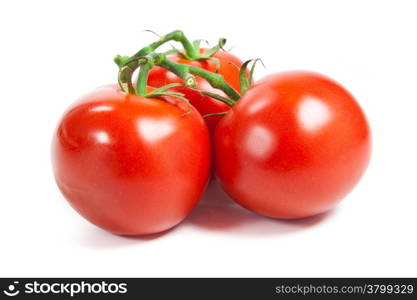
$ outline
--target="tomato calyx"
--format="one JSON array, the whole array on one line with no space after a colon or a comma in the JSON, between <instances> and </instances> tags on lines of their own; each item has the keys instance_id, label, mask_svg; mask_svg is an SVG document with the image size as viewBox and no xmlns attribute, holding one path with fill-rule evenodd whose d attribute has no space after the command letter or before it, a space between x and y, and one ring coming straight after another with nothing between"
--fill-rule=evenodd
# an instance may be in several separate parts
<instances>
[{"instance_id":1,"label":"tomato calyx","mask_svg":"<svg viewBox=\"0 0 417 300\"><path fill-rule=\"evenodd\" d=\"M143 95L143 93L136 90L132 82L132 76L136 69L142 65L145 65L149 63L148 57L140 56L142 57L137 57L126 59L126 57L120 57L121 64L119 68L118 77L118 83L121 89L125 92L130 94Z\"/></svg>"},{"instance_id":2,"label":"tomato calyx","mask_svg":"<svg viewBox=\"0 0 417 300\"><path fill-rule=\"evenodd\" d=\"M234 100L214 93L202 90L194 89L193 90L197 91L204 95L206 95L215 99L221 101L226 104L230 107L234 106L240 97L242 97L252 85L253 81L253 76L256 64L259 62L265 67L264 62L259 58L255 58L257 59L252 59L245 61L241 67L239 67L232 63L228 63L237 68L239 71L240 95L238 99ZM226 112L221 112L219 113L215 113L205 114L203 117L205 118L215 116L222 116L226 114ZM250 69L249 68L250 62L252 65Z\"/></svg>"},{"instance_id":3,"label":"tomato calyx","mask_svg":"<svg viewBox=\"0 0 417 300\"><path fill-rule=\"evenodd\" d=\"M252 59L245 61L239 71L240 91L242 97L252 85L253 81L253 76L256 64L260 61L263 66L265 69L265 66L263 62L260 58L255 58L257 59ZM249 65L252 61L252 65L250 69L248 75L248 69Z\"/></svg>"},{"instance_id":4,"label":"tomato calyx","mask_svg":"<svg viewBox=\"0 0 417 300\"><path fill-rule=\"evenodd\" d=\"M140 96L147 98L159 98L164 99L164 97L171 97L179 99L185 102L188 108L184 115L187 115L192 112L190 102L185 98L183 93L169 91L172 87L184 86L183 84L177 83L168 84L153 90L151 92L147 92L147 79L150 69L154 66L154 62L146 57L136 57L126 61L119 71L118 78L118 82L120 87L124 92ZM133 74L137 68L140 68L136 87L133 86L132 79Z\"/></svg>"},{"instance_id":5,"label":"tomato calyx","mask_svg":"<svg viewBox=\"0 0 417 300\"><path fill-rule=\"evenodd\" d=\"M226 43L226 39L224 38L220 38L217 45L201 53L200 49L201 49L200 45L203 40L199 39L194 41L193 44L199 54L198 58L192 59L186 55L186 53L179 51L178 54L189 60L210 60L214 62L216 67L215 71L217 74L220 68L220 61L216 58L212 56L217 53L220 50L226 51L223 48ZM206 40L207 44L209 43Z\"/></svg>"},{"instance_id":6,"label":"tomato calyx","mask_svg":"<svg viewBox=\"0 0 417 300\"><path fill-rule=\"evenodd\" d=\"M189 88L191 89L198 92L203 95L208 96L215 99L220 101L226 104L230 107L234 106L236 104L237 100L234 100L227 97L222 96L218 94L211 92L195 88Z\"/></svg>"},{"instance_id":7,"label":"tomato calyx","mask_svg":"<svg viewBox=\"0 0 417 300\"><path fill-rule=\"evenodd\" d=\"M203 118L206 118L218 116L224 116L228 113L226 110L225 112L211 113L203 115Z\"/></svg>"},{"instance_id":8,"label":"tomato calyx","mask_svg":"<svg viewBox=\"0 0 417 300\"><path fill-rule=\"evenodd\" d=\"M164 99L164 97L171 97L179 99L185 102L187 106L187 111L182 115L184 116L189 115L192 111L191 105L189 101L185 96L183 93L176 92L170 91L168 90L174 87L184 86L183 84L177 83L171 83L173 84L168 84L158 88L146 94L144 97L149 98L160 98Z\"/></svg>"}]
</instances>

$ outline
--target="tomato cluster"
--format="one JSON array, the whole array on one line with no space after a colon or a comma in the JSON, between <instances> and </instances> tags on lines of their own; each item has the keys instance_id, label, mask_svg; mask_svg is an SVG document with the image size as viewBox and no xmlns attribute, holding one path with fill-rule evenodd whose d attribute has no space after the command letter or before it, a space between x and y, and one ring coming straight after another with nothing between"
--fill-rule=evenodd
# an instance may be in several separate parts
<instances>
[{"instance_id":1,"label":"tomato cluster","mask_svg":"<svg viewBox=\"0 0 417 300\"><path fill-rule=\"evenodd\" d=\"M200 49L198 43L190 43L180 31L174 31L131 57L116 57L119 68L119 85L103 86L86 95L68 109L60 121L54 134L52 155L55 178L62 193L77 212L94 224L113 233L131 235L151 234L167 230L182 221L197 204L210 178L212 168L224 190L240 205L262 215L279 218L302 218L322 213L332 208L351 191L364 173L370 158L371 138L369 126L364 113L352 95L338 83L320 74L305 71L275 73L253 83L252 76L240 59L222 49L222 45L207 49ZM155 53L156 48L170 40L180 41L184 47L183 52ZM136 83L131 78L137 68L139 73Z\"/></svg>"}]
</instances>

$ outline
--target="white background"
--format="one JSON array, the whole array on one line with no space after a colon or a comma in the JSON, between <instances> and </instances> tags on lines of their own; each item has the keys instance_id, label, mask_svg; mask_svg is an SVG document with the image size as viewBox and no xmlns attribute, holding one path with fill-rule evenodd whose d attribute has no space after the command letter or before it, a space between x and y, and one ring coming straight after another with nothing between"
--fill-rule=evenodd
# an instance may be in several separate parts
<instances>
[{"instance_id":1,"label":"white background","mask_svg":"<svg viewBox=\"0 0 417 300\"><path fill-rule=\"evenodd\" d=\"M0 82L1 86L0 103L0 276L367 276L417 276L416 246L417 204L417 9L416 1L137 1L2 1L0 5ZM243 59L262 57L268 69L258 68L258 78L268 73L294 69L314 70L328 75L340 82L354 94L368 115L373 131L374 145L371 165L362 181L337 209L323 216L300 221L280 221L260 217L237 207L213 185L201 204L184 223L169 232L144 238L124 238L107 233L91 225L76 214L62 197L53 180L50 159L50 143L54 128L62 112L78 97L99 85L116 81L117 68L112 61L114 54L130 54L156 38L143 29L152 29L162 34L180 28L192 39L205 38L214 44L219 37L227 37L229 46L237 46L231 51Z\"/></svg>"}]
</instances>

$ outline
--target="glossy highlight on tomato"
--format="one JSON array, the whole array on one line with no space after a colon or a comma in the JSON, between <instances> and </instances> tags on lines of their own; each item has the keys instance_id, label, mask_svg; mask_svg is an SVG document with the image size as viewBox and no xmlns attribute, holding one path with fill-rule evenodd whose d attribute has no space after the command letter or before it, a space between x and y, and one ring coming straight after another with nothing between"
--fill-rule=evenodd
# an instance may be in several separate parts
<instances>
[{"instance_id":1,"label":"glossy highlight on tomato","mask_svg":"<svg viewBox=\"0 0 417 300\"><path fill-rule=\"evenodd\" d=\"M138 235L156 233L169 229L183 220L197 203L207 184L210 164L210 147L208 130L200 114L193 107L187 114L188 107L184 101L172 97L156 98L147 98L125 93L118 86L110 85L96 89L69 108L62 118L54 134L52 159L56 181L64 196L78 213L94 224L110 232L126 235Z\"/></svg>"},{"instance_id":2,"label":"glossy highlight on tomato","mask_svg":"<svg viewBox=\"0 0 417 300\"><path fill-rule=\"evenodd\" d=\"M214 113L226 112L231 108L222 102L213 98L202 94L197 91L184 87L176 87L171 90L183 93L193 106L203 115ZM211 56L219 61L219 68L217 73L223 76L225 81L238 92L240 90L239 75L239 69L242 65L242 61L234 55L228 52L220 50ZM148 85L158 87L173 83L183 83L183 81L173 73L161 67L155 67L149 72ZM171 61L177 63L189 65L201 68L212 72L216 72L216 64L212 59L198 60L188 60L177 54L171 54L166 57ZM225 97L225 93L218 89L213 88L206 80L196 75L197 89L215 93ZM212 116L205 119L210 131L214 131L217 124L220 120L222 116ZM202 49L200 53L204 53L207 49Z\"/></svg>"},{"instance_id":3,"label":"glossy highlight on tomato","mask_svg":"<svg viewBox=\"0 0 417 300\"><path fill-rule=\"evenodd\" d=\"M352 190L363 174L370 160L371 142L370 129L363 111L350 93L336 82L324 76L311 72L295 71L270 75L253 85L224 118L219 123L215 133L216 173L226 192L241 205L257 213L276 218L301 218L320 214L332 208Z\"/></svg>"}]
</instances>

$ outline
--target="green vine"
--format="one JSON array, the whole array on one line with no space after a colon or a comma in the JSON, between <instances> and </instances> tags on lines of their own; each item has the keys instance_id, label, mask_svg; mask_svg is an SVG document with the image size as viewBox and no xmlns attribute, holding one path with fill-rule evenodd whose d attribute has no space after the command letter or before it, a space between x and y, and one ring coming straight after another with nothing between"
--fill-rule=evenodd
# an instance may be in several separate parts
<instances>
[{"instance_id":1,"label":"green vine","mask_svg":"<svg viewBox=\"0 0 417 300\"><path fill-rule=\"evenodd\" d=\"M218 60L212 57L217 52L222 49L226 42L224 38L219 39L218 44L201 54L200 47L201 40L190 42L182 31L177 30L161 37L156 41L138 51L132 56L117 56L113 59L119 67L119 71L118 82L123 91L145 97L170 96L179 98L188 102L183 93L172 92L168 89L179 85L167 85L155 90L151 93L147 93L147 83L149 71L155 66L159 66L168 70L175 74L184 81L184 86L197 91L203 94L223 102L229 106L233 106L239 99L249 88L252 82L253 72L255 65L260 59L246 61L240 69L240 83L241 95L224 80L223 76L217 73L219 67ZM189 65L172 62L166 57L173 53L178 53L190 60L202 60L211 59L216 62L216 72L211 72L204 69ZM214 88L221 90L228 96L226 97L210 92L197 89L197 81L195 75L203 78ZM162 45L170 41L176 41L181 43L184 49L183 53L176 49L161 53L155 51ZM133 74L138 68L139 71L135 88L132 83L132 78ZM248 76L247 71L249 63L253 61L253 64Z\"/></svg>"}]
</instances>

